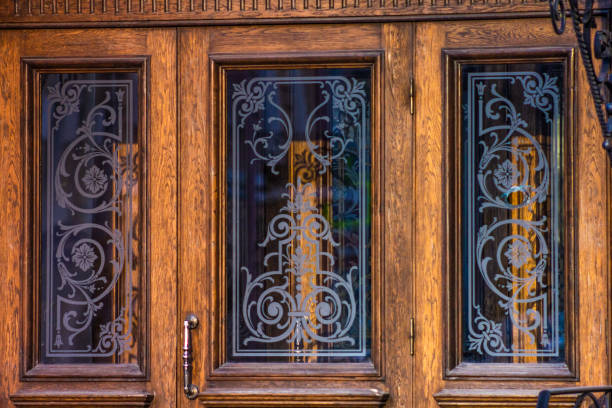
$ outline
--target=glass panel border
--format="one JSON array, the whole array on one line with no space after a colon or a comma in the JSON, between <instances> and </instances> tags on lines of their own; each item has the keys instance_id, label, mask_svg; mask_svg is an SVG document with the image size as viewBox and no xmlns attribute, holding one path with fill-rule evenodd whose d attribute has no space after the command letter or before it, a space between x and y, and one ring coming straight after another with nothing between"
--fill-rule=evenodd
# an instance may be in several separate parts
<instances>
[{"instance_id":1,"label":"glass panel border","mask_svg":"<svg viewBox=\"0 0 612 408\"><path fill-rule=\"evenodd\" d=\"M382 315L381 311L382 295L382 270L381 255L382 237L381 180L380 169L382 140L380 95L381 53L377 51L363 51L345 55L341 53L332 55L312 53L286 56L246 55L212 55L213 65L214 133L216 142L215 153L215 183L218 193L215 204L217 218L212 222L218 238L213 273L213 284L216 289L211 300L218 313L211 323L215 333L208 346L210 357L208 370L211 380L232 377L263 377L267 378L328 377L381 378L381 365L382 343L381 339ZM371 278L372 297L371 302L372 330L371 361L352 363L277 363L229 362L226 337L227 326L231 320L227 315L227 298L225 254L226 230L225 210L227 177L226 173L227 139L225 74L229 70L250 69L354 68L368 67L372 71L371 113L371 143L372 167L371 172L372 188L371 207L372 211Z\"/></svg>"},{"instance_id":2,"label":"glass panel border","mask_svg":"<svg viewBox=\"0 0 612 408\"><path fill-rule=\"evenodd\" d=\"M298 360L369 360L370 312L367 296L369 292L370 168L369 140L371 127L369 118L371 68L287 69L225 70L229 82L225 84L231 101L226 108L229 114L228 147L232 158L227 169L229 198L226 208L233 216L228 221L229 250L226 259L233 307L227 313L232 321L232 330L227 334L229 355L235 361ZM257 221L263 218L268 222L267 233L257 236ZM289 100L299 95L302 101L297 108ZM267 125L281 122L281 129L267 130ZM276 206L276 212L270 213L265 210L266 205ZM325 128L327 136L319 139L318 133ZM259 202L254 209L246 202ZM270 313L266 307L281 307Z\"/></svg>"},{"instance_id":3,"label":"glass panel border","mask_svg":"<svg viewBox=\"0 0 612 408\"><path fill-rule=\"evenodd\" d=\"M574 163L572 159L575 150L574 125L573 120L576 107L574 89L575 58L573 49L568 47L543 48L492 49L464 49L442 50L445 67L444 107L445 181L444 189L446 208L445 264L444 317L446 336L444 343L444 378L448 380L468 379L495 380L511 378L524 379L549 379L573 381L577 380L576 327L577 305L575 301L576 284L575 251L574 233L575 229L574 198ZM563 64L565 81L559 85L565 102L561 114L564 119L563 129L565 152L560 159L564 169L562 190L564 213L561 218L566 222L563 234L565 258L562 274L565 278L563 283L566 313L565 320L566 355L564 363L475 363L462 361L462 321L463 317L462 268L462 191L461 186L462 156L461 133L462 129L461 90L461 69L464 64L500 64L541 63L554 62Z\"/></svg>"},{"instance_id":4,"label":"glass panel border","mask_svg":"<svg viewBox=\"0 0 612 408\"><path fill-rule=\"evenodd\" d=\"M22 107L23 119L23 149L27 154L24 163L24 202L28 204L24 209L25 226L24 231L25 256L22 269L23 294L23 310L21 321L23 355L21 377L25 381L64 381L73 378L87 378L100 381L141 381L149 377L148 362L149 338L148 293L149 275L148 250L150 242L147 211L148 173L148 156L147 152L148 138L148 85L149 59L145 57L119 57L115 58L26 58L22 58L23 103ZM111 73L124 72L137 74L137 85L134 90L138 95L138 131L134 138L139 147L138 170L138 194L139 222L134 232L139 238L136 266L139 270L138 283L140 295L134 298L134 313L140 315L137 339L137 349L134 363L95 363L45 364L41 363L40 348L41 294L41 224L44 210L41 206L43 190L40 182L41 142L42 121L41 76L45 74L78 73Z\"/></svg>"}]
</instances>

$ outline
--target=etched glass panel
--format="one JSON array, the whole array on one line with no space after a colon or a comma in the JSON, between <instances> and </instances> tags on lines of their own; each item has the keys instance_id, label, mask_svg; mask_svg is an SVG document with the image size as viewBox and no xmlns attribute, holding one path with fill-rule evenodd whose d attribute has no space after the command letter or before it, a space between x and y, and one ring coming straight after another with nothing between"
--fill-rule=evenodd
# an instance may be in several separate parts
<instances>
[{"instance_id":1,"label":"etched glass panel","mask_svg":"<svg viewBox=\"0 0 612 408\"><path fill-rule=\"evenodd\" d=\"M369 358L371 338L370 259L371 213L370 202L371 68L318 68L306 69L226 70L227 108L227 195L226 207L228 324L226 336L229 361L325 362L363 361Z\"/></svg>"},{"instance_id":2,"label":"etched glass panel","mask_svg":"<svg viewBox=\"0 0 612 408\"><path fill-rule=\"evenodd\" d=\"M44 363L137 363L139 317L135 312L140 301L138 294L141 275L139 256L139 208L138 129L138 73L40 73L41 114L40 173L41 215L41 257L42 262L40 288L40 360Z\"/></svg>"},{"instance_id":3,"label":"etched glass panel","mask_svg":"<svg viewBox=\"0 0 612 408\"><path fill-rule=\"evenodd\" d=\"M551 62L534 64L465 64L461 69L462 133L462 225L463 279L463 362L513 363L563 362L565 352L563 286L563 172L564 168L563 103L564 64Z\"/></svg>"}]
</instances>

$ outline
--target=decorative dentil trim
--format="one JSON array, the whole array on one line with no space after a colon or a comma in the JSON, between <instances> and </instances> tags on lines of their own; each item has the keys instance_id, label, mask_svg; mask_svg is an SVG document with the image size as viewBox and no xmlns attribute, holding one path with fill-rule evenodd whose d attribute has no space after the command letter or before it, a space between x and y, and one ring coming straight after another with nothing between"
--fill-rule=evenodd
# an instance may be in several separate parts
<instances>
[{"instance_id":1,"label":"decorative dentil trim","mask_svg":"<svg viewBox=\"0 0 612 408\"><path fill-rule=\"evenodd\" d=\"M123 22L140 23L147 25L167 24L174 20L179 24L184 21L195 20L204 22L208 20L242 20L249 22L265 19L297 19L306 18L329 19L349 17L377 19L388 17L414 17L463 14L477 16L483 14L499 13L504 14L537 13L541 15L548 15L548 5L536 0L486 0L482 1L470 0L9 0L0 5L0 24L62 24L74 22L99 24Z\"/></svg>"}]
</instances>

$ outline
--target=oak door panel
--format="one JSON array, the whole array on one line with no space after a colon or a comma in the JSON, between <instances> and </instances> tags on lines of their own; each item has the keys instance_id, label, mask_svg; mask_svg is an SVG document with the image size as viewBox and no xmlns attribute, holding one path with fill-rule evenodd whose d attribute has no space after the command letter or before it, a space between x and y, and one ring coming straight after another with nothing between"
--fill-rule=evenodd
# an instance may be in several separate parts
<instances>
[{"instance_id":1,"label":"oak door panel","mask_svg":"<svg viewBox=\"0 0 612 408\"><path fill-rule=\"evenodd\" d=\"M199 399L207 406L233 406L238 403L248 406L317 406L329 403L335 406L380 406L387 398L387 386L392 385L392 396L386 406L407 406L411 398L409 344L408 337L411 300L410 258L405 256L411 228L410 186L399 179L411 173L410 161L406 158L412 153L409 84L411 66L412 24L355 25L272 26L180 29L179 46L187 52L179 52L181 111L181 157L190 159L181 161L181 232L185 238L181 253L181 276L201 289L194 292L188 285L181 286L182 313L193 311L202 318L202 326L194 332L194 380L202 390ZM372 269L372 361L363 363L228 363L224 352L225 314L224 258L219 248L225 245L219 234L225 215L218 202L225 196L224 162L231 157L226 153L219 153L223 115L221 98L224 84L220 79L223 69L324 69L348 66L372 66L372 213L373 220ZM401 217L408 222L396 223L394 217ZM391 375L393 379L388 383L383 382Z\"/></svg>"},{"instance_id":2,"label":"oak door panel","mask_svg":"<svg viewBox=\"0 0 612 408\"><path fill-rule=\"evenodd\" d=\"M608 223L606 216L606 157L600 146L596 122L591 110L590 96L583 69L575 60L575 42L572 32L557 38L546 20L516 20L477 23L425 23L417 25L415 54L416 118L415 190L419 192L415 213L418 235L415 239L416 284L419 289L415 293L417 328L414 397L414 407L457 406L475 404L487 401L493 406L519 406L536 401L537 391L546 387L601 384L607 381L606 345L603 334L606 329L606 305L598 300L606 297L608 261L606 256ZM463 126L453 126L449 113L463 108L449 89L459 84L459 77L448 77L448 55L485 53L500 62L510 64L511 55L521 55L535 63L556 48L561 50L568 67L564 88L567 107L576 106L564 113L566 153L565 160L567 171L563 182L566 207L575 211L563 213L562 223L570 235L566 237L565 259L574 270L565 282L566 318L565 334L573 337L567 340L566 357L569 365L556 371L551 364L549 374L539 374L527 364L504 365L509 380L501 381L493 365L477 364L483 370L478 373L461 364L453 371L453 350L448 350L449 345L461 343L460 331L451 329L461 327L461 319L454 318L462 311L451 288L460 288L460 282L449 281L450 276L463 276L455 270L461 264L450 238L457 227L449 217L457 204L449 194L450 184L461 182L449 159L459 147L453 139ZM518 100L517 107L529 101Z\"/></svg>"},{"instance_id":3,"label":"oak door panel","mask_svg":"<svg viewBox=\"0 0 612 408\"><path fill-rule=\"evenodd\" d=\"M63 405L172 406L176 400L176 353L167 351L177 348L176 284L176 184L176 120L170 113L176 110L175 75L175 32L165 30L48 30L3 32L3 46L10 50L3 62L2 122L6 128L2 157L12 181L2 184L14 192L4 196L2 205L11 215L13 226L2 230L4 241L10 236L14 246L3 246L3 259L8 260L5 276L10 284L2 287L2 295L6 300L16 296L17 301L4 304L7 312L15 316L11 321L13 335L2 335L0 343L4 349L16 353L4 359L3 381L6 385L0 398L7 407L10 394L17 406L45 406L52 403ZM31 147L31 137L38 134L30 125L32 105L27 104L33 94L28 92L32 84L26 83L28 69L68 72L111 72L122 69L124 63L142 66L137 87L139 143L138 160L142 161L143 188L138 192L145 222L138 231L143 262L140 272L145 284L139 296L143 340L138 352L144 363L140 372L118 374L111 363L99 365L78 361L67 370L66 364L39 364L37 358L20 360L17 355L30 356L29 345L36 344L38 339L31 323L32 290L30 286L34 257L30 257L30 215L28 208L35 212L38 204L32 201L28 178L33 156L25 149ZM100 257L92 252L92 244L86 244L71 253L71 261L85 273ZM97 173L90 169L86 180L92 195L107 187L108 179L96 166ZM120 102L124 91L117 91L116 97ZM56 340L58 345L65 344L66 339ZM108 324L107 329L109 334L114 330ZM107 124L95 126L111 126L112 119Z\"/></svg>"}]
</instances>

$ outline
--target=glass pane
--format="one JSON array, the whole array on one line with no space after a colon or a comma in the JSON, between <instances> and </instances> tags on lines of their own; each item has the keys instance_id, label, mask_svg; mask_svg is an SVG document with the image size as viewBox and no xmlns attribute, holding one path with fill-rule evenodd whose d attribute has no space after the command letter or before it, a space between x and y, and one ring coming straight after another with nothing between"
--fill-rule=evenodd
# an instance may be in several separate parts
<instances>
[{"instance_id":1,"label":"glass pane","mask_svg":"<svg viewBox=\"0 0 612 408\"><path fill-rule=\"evenodd\" d=\"M138 105L138 73L41 73L41 168L40 175L41 197L41 301L40 358L43 363L128 363L137 361L138 318L134 311L139 301L139 236Z\"/></svg>"},{"instance_id":2,"label":"glass pane","mask_svg":"<svg viewBox=\"0 0 612 408\"><path fill-rule=\"evenodd\" d=\"M306 69L229 70L226 77L227 101L227 279L228 311L227 338L230 361L322 362L331 361L362 361L370 357L370 238L371 234L370 183L370 133L371 68L320 68Z\"/></svg>"},{"instance_id":3,"label":"glass pane","mask_svg":"<svg viewBox=\"0 0 612 408\"><path fill-rule=\"evenodd\" d=\"M535 64L466 64L461 69L462 130L462 201L463 301L463 361L474 362L509 363L563 362L565 353L563 287L563 169L564 145L562 129L564 67L562 63L539 63Z\"/></svg>"}]
</instances>

